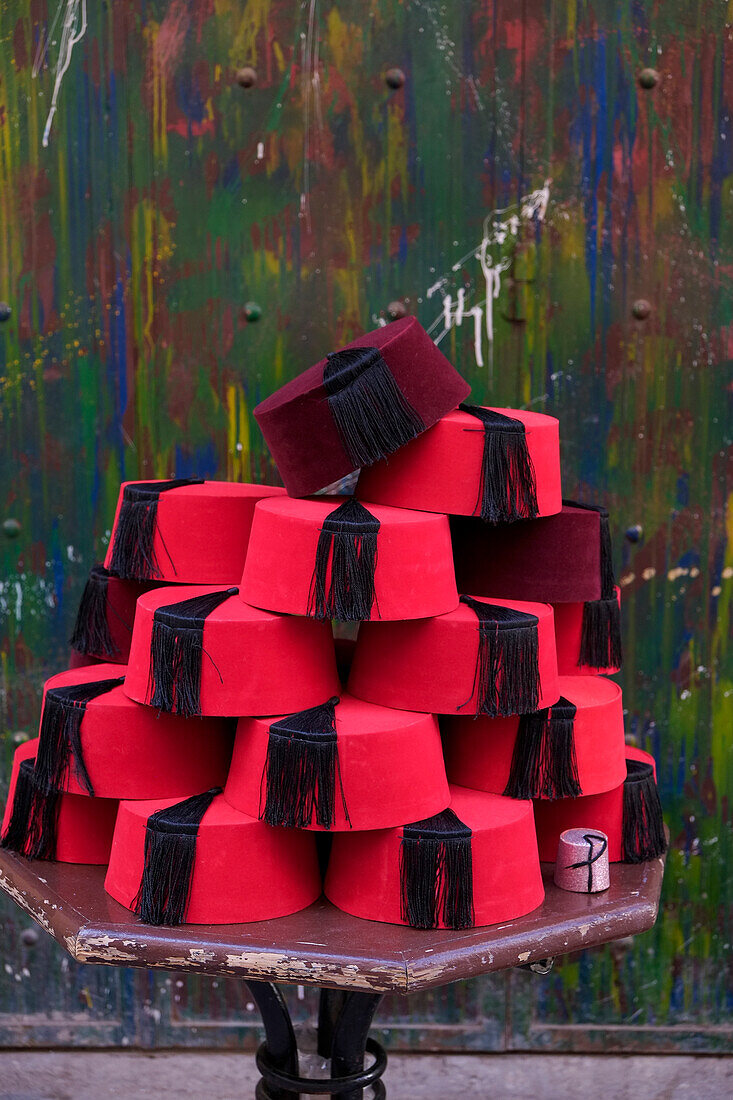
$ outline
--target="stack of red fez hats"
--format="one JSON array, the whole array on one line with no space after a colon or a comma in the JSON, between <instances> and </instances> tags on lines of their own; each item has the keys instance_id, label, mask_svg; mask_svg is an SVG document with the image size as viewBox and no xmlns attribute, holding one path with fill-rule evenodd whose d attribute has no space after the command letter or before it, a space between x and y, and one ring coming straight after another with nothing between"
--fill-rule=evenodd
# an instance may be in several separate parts
<instances>
[{"instance_id":1,"label":"stack of red fez hats","mask_svg":"<svg viewBox=\"0 0 733 1100\"><path fill-rule=\"evenodd\" d=\"M234 923L274 918L307 907L324 891L334 905L358 917L426 928L459 929L507 920L530 912L544 900L540 859L553 860L562 830L580 826L604 831L611 860L644 860L662 853L665 841L653 759L625 746L620 687L600 674L620 667L619 608L606 510L561 499L558 421L541 413L467 405L468 387L413 317L377 329L322 359L254 410L287 489L191 479L123 483L106 560L90 573L74 628L72 668L46 682L38 737L17 749L0 843L29 858L108 864L105 885L110 895L149 924ZM326 487L360 470L355 495L328 495Z\"/></svg>"}]
</instances>

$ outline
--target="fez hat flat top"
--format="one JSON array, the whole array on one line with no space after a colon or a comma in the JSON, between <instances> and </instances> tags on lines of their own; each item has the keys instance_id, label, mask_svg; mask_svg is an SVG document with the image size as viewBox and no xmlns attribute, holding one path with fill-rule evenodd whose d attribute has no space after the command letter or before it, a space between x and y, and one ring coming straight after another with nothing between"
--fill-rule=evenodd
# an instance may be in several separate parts
<instances>
[{"instance_id":1,"label":"fez hat flat top","mask_svg":"<svg viewBox=\"0 0 733 1100\"><path fill-rule=\"evenodd\" d=\"M315 901L322 890L313 836L302 831L274 829L236 810L219 794L213 799L198 827L190 895L185 921L193 924L234 923L271 919L297 911ZM176 805L179 800L121 801L105 885L106 891L126 908L133 908L143 870L146 830L149 817L158 810Z\"/></svg>"},{"instance_id":2,"label":"fez hat flat top","mask_svg":"<svg viewBox=\"0 0 733 1100\"><path fill-rule=\"evenodd\" d=\"M385 460L362 470L355 494L361 499L423 510L470 516L480 515L480 486L484 448L484 428L477 417L458 408L446 414L429 430ZM560 511L562 500L559 449L559 423L555 417L531 411L485 406L489 411L503 414L525 425L526 445L534 467L539 515L549 515ZM502 523L500 529L502 535L506 525Z\"/></svg>"},{"instance_id":3,"label":"fez hat flat top","mask_svg":"<svg viewBox=\"0 0 733 1100\"><path fill-rule=\"evenodd\" d=\"M601 596L600 518L596 511L565 505L557 514L528 521L498 526L475 523L469 520L455 519L451 524L457 580L460 588L488 597L499 596L554 602L598 600Z\"/></svg>"},{"instance_id":4,"label":"fez hat flat top","mask_svg":"<svg viewBox=\"0 0 733 1100\"><path fill-rule=\"evenodd\" d=\"M145 706L130 699L120 684L86 702L80 732L83 761L96 797L120 799L142 799L156 796L175 798L188 796L192 789L213 787L224 783L231 755L233 722L220 718L185 718ZM127 666L105 663L65 671L50 678L44 684L44 698L49 689L73 686L124 676ZM80 782L73 758L63 789L79 794L88 794Z\"/></svg>"},{"instance_id":5,"label":"fez hat flat top","mask_svg":"<svg viewBox=\"0 0 733 1100\"><path fill-rule=\"evenodd\" d=\"M379 524L377 543L372 617L386 620L420 618L453 610L459 603L455 583L449 525L446 516L366 503L362 505ZM350 498L329 496L303 499L283 498L259 502L255 510L249 549L240 588L240 597L254 605L297 615L308 614L320 534L325 520Z\"/></svg>"},{"instance_id":6,"label":"fez hat flat top","mask_svg":"<svg viewBox=\"0 0 733 1100\"><path fill-rule=\"evenodd\" d=\"M307 495L333 483L356 469L345 449L329 407L322 376L328 360L324 357L256 406L254 414L262 430L289 493L295 496ZM410 316L365 333L344 348L370 347L379 349L401 392L427 428L466 398L471 388L456 371L414 317Z\"/></svg>"},{"instance_id":7,"label":"fez hat flat top","mask_svg":"<svg viewBox=\"0 0 733 1100\"><path fill-rule=\"evenodd\" d=\"M439 731L435 715L394 709L364 702L345 693L335 707L335 721L338 751L338 773L336 777L335 815L331 830L384 828L410 820L418 820L445 809L450 798L445 772ZM266 793L265 769L271 725L287 721L287 717L240 719L225 795L237 808L256 816L264 811ZM307 828L321 829L314 817Z\"/></svg>"}]
</instances>

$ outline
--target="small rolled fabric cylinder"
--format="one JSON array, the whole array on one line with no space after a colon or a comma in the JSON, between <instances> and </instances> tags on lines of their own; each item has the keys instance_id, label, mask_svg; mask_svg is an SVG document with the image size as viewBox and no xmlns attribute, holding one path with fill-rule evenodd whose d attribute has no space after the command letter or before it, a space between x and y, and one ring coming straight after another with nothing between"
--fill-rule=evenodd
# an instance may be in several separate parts
<instances>
[{"instance_id":1,"label":"small rolled fabric cylinder","mask_svg":"<svg viewBox=\"0 0 733 1100\"><path fill-rule=\"evenodd\" d=\"M581 663L581 645L585 604L581 602L553 603L558 668L560 675L582 675L613 674L619 671L619 667L610 666L597 668ZM615 586L616 602L621 606L621 592L619 586Z\"/></svg>"},{"instance_id":2,"label":"small rolled fabric cylinder","mask_svg":"<svg viewBox=\"0 0 733 1100\"><path fill-rule=\"evenodd\" d=\"M131 699L177 713L197 713L210 716L234 716L291 713L335 695L339 688L330 623L279 615L248 606L235 593L209 586L191 586L145 593L139 600L124 691ZM194 601L221 592L223 601L201 619L196 609L191 630L186 629L189 599ZM166 607L181 607L180 617L167 615ZM163 635L162 643L151 650L156 631ZM187 682L183 684L176 670L184 668ZM196 660L198 676L194 678L191 667ZM172 666L169 660L171 651L176 661Z\"/></svg>"},{"instance_id":3,"label":"small rolled fabric cylinder","mask_svg":"<svg viewBox=\"0 0 733 1100\"><path fill-rule=\"evenodd\" d=\"M479 596L525 599L551 603L596 600L601 597L600 519L598 512L564 504L557 514L527 522L495 527L460 518L451 519L451 527L457 582L461 591L469 591Z\"/></svg>"},{"instance_id":4,"label":"small rolled fabric cylinder","mask_svg":"<svg viewBox=\"0 0 733 1100\"><path fill-rule=\"evenodd\" d=\"M335 789L333 821L327 826L318 825L315 805L296 822L294 801L315 793L299 789L293 770L297 764L301 778L307 771L302 752L290 762L285 754L280 754L283 775L273 768L272 739L282 740L284 736L278 727L289 724L296 732L296 741L308 751L307 737L298 736L297 714L288 721L247 717L239 721L233 757L224 795L235 808L276 825L296 825L308 829L357 830L379 829L430 816L446 808L450 800L437 722L432 714L417 713L376 706L344 694L334 708L337 757L330 782ZM270 817L269 808L276 801L280 816Z\"/></svg>"},{"instance_id":5,"label":"small rolled fabric cylinder","mask_svg":"<svg viewBox=\"0 0 733 1100\"><path fill-rule=\"evenodd\" d=\"M413 316L409 316L362 335L339 352L321 360L290 381L258 405L253 411L290 496L306 496L330 485L363 466L391 453L431 426L468 396L470 389Z\"/></svg>"},{"instance_id":6,"label":"small rolled fabric cylinder","mask_svg":"<svg viewBox=\"0 0 733 1100\"><path fill-rule=\"evenodd\" d=\"M119 801L108 798L91 798L84 794L64 793L57 794L57 813L55 825L55 847L52 858L58 862L97 865L103 865L108 862ZM34 761L38 749L39 739L35 738L19 746L14 753L9 792L2 823L3 847L13 814L20 767L22 763Z\"/></svg>"},{"instance_id":7,"label":"small rolled fabric cylinder","mask_svg":"<svg viewBox=\"0 0 733 1100\"><path fill-rule=\"evenodd\" d=\"M443 884L437 881L424 883L435 892L434 920L423 922L425 927L466 927L486 925L512 919L530 912L543 902L544 892L537 853L531 804L452 786L450 807L456 825L470 835L470 864L468 868L470 892L470 921L447 921L441 895L468 884L450 881L450 834L446 843L445 864L447 871ZM412 882L406 880L406 834L430 836L431 819L413 826L356 833L339 833L334 836L324 890L330 901L345 912L365 919L395 924L410 924L409 896ZM422 871L429 875L431 867L425 866Z\"/></svg>"},{"instance_id":8,"label":"small rolled fabric cylinder","mask_svg":"<svg viewBox=\"0 0 733 1100\"><path fill-rule=\"evenodd\" d=\"M184 584L209 584L236 585L242 574L255 504L265 498L284 495L284 489L277 487L242 483L181 479L181 483L168 481L124 482L121 486L109 548L104 563L105 568L126 579Z\"/></svg>"},{"instance_id":9,"label":"small rolled fabric cylinder","mask_svg":"<svg viewBox=\"0 0 733 1100\"><path fill-rule=\"evenodd\" d=\"M240 597L251 605L287 614L322 618L399 620L421 618L453 610L458 603L447 517L356 502L353 498L323 497L305 500L287 498L262 502L255 511L249 550L240 588Z\"/></svg>"},{"instance_id":10,"label":"small rolled fabric cylinder","mask_svg":"<svg viewBox=\"0 0 733 1100\"><path fill-rule=\"evenodd\" d=\"M444 615L406 622L361 623L348 685L350 694L367 701L400 709L438 713L474 715L481 712L483 689L492 688L498 681L489 675L489 661L484 659L484 643L498 637L500 643L504 636L502 628L492 634L491 623L481 624L473 608L462 602L456 610ZM505 713L522 713L549 706L559 698L552 609L546 604L493 600L487 607L506 608L516 619L513 653L505 667L499 653L499 688L506 688L507 700L502 699L504 692L499 689L496 709ZM533 692L517 690L521 674L527 665L523 655L533 641L536 649L537 676Z\"/></svg>"},{"instance_id":11,"label":"small rolled fabric cylinder","mask_svg":"<svg viewBox=\"0 0 733 1100\"><path fill-rule=\"evenodd\" d=\"M488 718L483 715L475 719L463 716L448 716L442 721L446 767L450 782L472 788L513 797L563 798L562 790L568 791L574 776L576 796L597 794L617 787L626 777L626 752L621 688L603 677L559 676L560 703L546 714L544 722L537 722L543 715ZM568 708L560 705L568 703L575 712L570 719L564 717ZM563 740L563 722L569 722L568 741ZM562 715L560 724L552 721L556 710Z\"/></svg>"},{"instance_id":12,"label":"small rolled fabric cylinder","mask_svg":"<svg viewBox=\"0 0 733 1100\"><path fill-rule=\"evenodd\" d=\"M456 515L483 517L500 525L502 537L507 521L550 515L560 511L562 502L559 449L559 423L554 417L524 410L475 407L479 416L461 409L450 411L427 432L400 450L397 454L362 471L356 490L359 499L395 506ZM525 445L529 461L529 470L534 492L527 486L528 476L522 477L517 456L506 452L507 445ZM480 415L497 414L509 423L482 423ZM512 420L518 431L509 432ZM524 492L517 483L522 479Z\"/></svg>"},{"instance_id":13,"label":"small rolled fabric cylinder","mask_svg":"<svg viewBox=\"0 0 733 1100\"><path fill-rule=\"evenodd\" d=\"M126 694L121 684L87 701L79 727L79 743L84 767L96 798L136 799L184 797L200 787L223 786L231 757L234 729L233 722L220 718L186 718L157 711L133 701ZM44 686L44 707L48 691L84 685L126 675L126 665L97 664L84 668L63 672L47 680ZM79 763L72 752L62 789L79 794L89 794L79 775Z\"/></svg>"},{"instance_id":14,"label":"small rolled fabric cylinder","mask_svg":"<svg viewBox=\"0 0 733 1100\"><path fill-rule=\"evenodd\" d=\"M610 883L608 849L608 838L602 831L591 828L575 828L564 831L560 836L555 864L554 880L556 885L565 890L574 892L591 893L601 892L609 888Z\"/></svg>"},{"instance_id":15,"label":"small rolled fabric cylinder","mask_svg":"<svg viewBox=\"0 0 733 1100\"><path fill-rule=\"evenodd\" d=\"M639 854L652 858L665 850L666 843L663 839L663 828L658 798L655 792L656 770L654 759L648 752L626 745L627 777L620 785L606 792L590 796L549 801L534 800L538 846L541 860L551 862L555 859L561 834L566 830L578 828L599 830L608 837L608 857L610 862L640 862ZM657 803L651 807L656 820L630 822L628 814L634 803L628 796L632 788L638 783L638 771L647 771L653 789L649 792L651 802ZM639 830L653 834L639 845L638 838L631 835ZM627 852L625 838L630 841Z\"/></svg>"},{"instance_id":16,"label":"small rolled fabric cylinder","mask_svg":"<svg viewBox=\"0 0 733 1100\"><path fill-rule=\"evenodd\" d=\"M321 884L314 837L303 831L274 829L233 809L221 795L214 798L198 826L190 887L182 924L232 924L271 919L293 913L313 903L320 896ZM145 864L146 834L149 819L157 811L175 805L175 800L158 800L121 803L105 883L107 893L126 908L135 911Z\"/></svg>"},{"instance_id":17,"label":"small rolled fabric cylinder","mask_svg":"<svg viewBox=\"0 0 733 1100\"><path fill-rule=\"evenodd\" d=\"M70 644L72 648L72 667L81 667L95 659L125 665L129 655L137 598L154 587L159 587L161 582L145 582L121 579L108 572L100 563L92 568L82 596ZM80 656L90 660L79 660Z\"/></svg>"}]
</instances>

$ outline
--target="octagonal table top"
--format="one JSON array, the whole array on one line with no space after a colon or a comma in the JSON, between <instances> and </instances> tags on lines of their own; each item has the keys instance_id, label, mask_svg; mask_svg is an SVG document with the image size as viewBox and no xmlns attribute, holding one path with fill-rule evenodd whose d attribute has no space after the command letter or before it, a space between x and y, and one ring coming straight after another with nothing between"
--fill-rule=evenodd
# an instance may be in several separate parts
<instances>
[{"instance_id":1,"label":"octagonal table top","mask_svg":"<svg viewBox=\"0 0 733 1100\"><path fill-rule=\"evenodd\" d=\"M103 891L105 867L30 861L0 849L0 887L78 962L191 971L246 979L378 992L411 993L489 972L532 963L646 931L656 921L664 868L664 858L638 865L612 864L610 890L594 895L569 893L554 886L551 865L543 865L546 894L543 904L529 915L499 924L460 931L423 931L352 917L338 910L324 898L292 916L240 925L185 925L167 929L145 925Z\"/></svg>"}]
</instances>

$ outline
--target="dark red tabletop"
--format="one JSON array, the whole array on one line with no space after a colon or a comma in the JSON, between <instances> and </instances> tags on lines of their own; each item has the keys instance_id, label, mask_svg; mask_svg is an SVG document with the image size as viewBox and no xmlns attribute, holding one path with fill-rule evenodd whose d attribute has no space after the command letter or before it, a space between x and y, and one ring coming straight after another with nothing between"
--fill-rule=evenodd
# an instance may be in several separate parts
<instances>
[{"instance_id":1,"label":"dark red tabletop","mask_svg":"<svg viewBox=\"0 0 733 1100\"><path fill-rule=\"evenodd\" d=\"M338 911L325 899L292 916L250 924L161 928L144 925L103 891L105 868L33 861L0 849L0 887L79 962L194 971L246 979L368 991L410 993L478 975L557 956L648 930L657 917L665 859L639 865L611 864L611 889L594 896L565 892L553 885L551 864L544 867L546 896L542 905L527 916L501 924L457 932L440 930L424 931L361 920Z\"/></svg>"}]
</instances>

